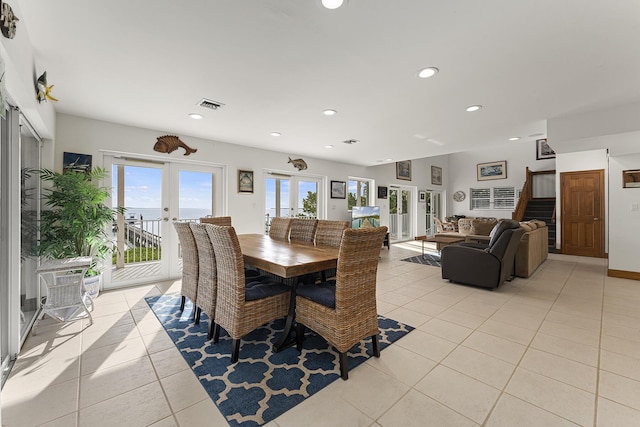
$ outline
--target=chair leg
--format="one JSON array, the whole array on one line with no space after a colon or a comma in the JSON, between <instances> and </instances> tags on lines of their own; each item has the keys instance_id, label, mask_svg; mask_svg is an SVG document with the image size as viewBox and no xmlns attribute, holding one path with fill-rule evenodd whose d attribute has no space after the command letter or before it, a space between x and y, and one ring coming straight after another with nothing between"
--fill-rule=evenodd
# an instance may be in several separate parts
<instances>
[{"instance_id":1,"label":"chair leg","mask_svg":"<svg viewBox=\"0 0 640 427\"><path fill-rule=\"evenodd\" d=\"M380 352L379 339L378 334L376 334L371 336L372 340L373 350L374 356L379 358L380 356Z\"/></svg>"},{"instance_id":2,"label":"chair leg","mask_svg":"<svg viewBox=\"0 0 640 427\"><path fill-rule=\"evenodd\" d=\"M195 315L194 322L197 326L200 322L201 312L201 308L198 307L195 311Z\"/></svg>"},{"instance_id":3,"label":"chair leg","mask_svg":"<svg viewBox=\"0 0 640 427\"><path fill-rule=\"evenodd\" d=\"M340 366L341 378L344 380L348 380L348 359L347 352L340 352L339 354Z\"/></svg>"},{"instance_id":4,"label":"chair leg","mask_svg":"<svg viewBox=\"0 0 640 427\"><path fill-rule=\"evenodd\" d=\"M240 343L240 339L234 339L233 338L232 343L231 363L235 363L238 361L239 357Z\"/></svg>"},{"instance_id":5,"label":"chair leg","mask_svg":"<svg viewBox=\"0 0 640 427\"><path fill-rule=\"evenodd\" d=\"M302 350L304 337L305 327L304 325L298 322L296 326L296 347L299 352L303 351Z\"/></svg>"},{"instance_id":6,"label":"chair leg","mask_svg":"<svg viewBox=\"0 0 640 427\"><path fill-rule=\"evenodd\" d=\"M213 320L211 318L210 320L210 324L208 330L207 339L209 340L213 338L214 332L217 327L217 326ZM219 335L219 331L218 329L218 333Z\"/></svg>"},{"instance_id":7,"label":"chair leg","mask_svg":"<svg viewBox=\"0 0 640 427\"><path fill-rule=\"evenodd\" d=\"M186 297L183 295L181 298L180 312L181 311L185 310L184 309L185 304L186 300Z\"/></svg>"},{"instance_id":8,"label":"chair leg","mask_svg":"<svg viewBox=\"0 0 640 427\"><path fill-rule=\"evenodd\" d=\"M216 344L219 342L220 330L220 326L216 323L214 323L212 322L214 326L213 339L213 343Z\"/></svg>"}]
</instances>

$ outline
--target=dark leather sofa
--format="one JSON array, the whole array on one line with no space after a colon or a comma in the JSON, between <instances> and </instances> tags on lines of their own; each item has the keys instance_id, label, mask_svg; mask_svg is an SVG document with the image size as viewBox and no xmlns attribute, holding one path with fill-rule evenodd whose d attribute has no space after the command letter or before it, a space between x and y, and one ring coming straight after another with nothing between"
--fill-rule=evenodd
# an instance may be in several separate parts
<instances>
[{"instance_id":1,"label":"dark leather sofa","mask_svg":"<svg viewBox=\"0 0 640 427\"><path fill-rule=\"evenodd\" d=\"M454 282L494 289L499 286L514 274L514 267L515 255L524 230L516 220L504 219L499 222L491 232L488 245L465 243L443 247L441 254L441 264L442 278Z\"/></svg>"}]
</instances>

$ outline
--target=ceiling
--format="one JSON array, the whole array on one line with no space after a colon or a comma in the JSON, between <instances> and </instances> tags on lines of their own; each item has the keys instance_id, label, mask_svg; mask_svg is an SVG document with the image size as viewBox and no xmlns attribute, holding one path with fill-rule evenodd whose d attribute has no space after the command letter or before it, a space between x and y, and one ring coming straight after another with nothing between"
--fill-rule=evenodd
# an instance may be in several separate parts
<instances>
[{"instance_id":1,"label":"ceiling","mask_svg":"<svg viewBox=\"0 0 640 427\"><path fill-rule=\"evenodd\" d=\"M17 38L25 28L35 50L37 75L46 70L58 112L158 130L159 134L170 133L284 152L292 156L307 156L364 165L373 165L508 144L526 144L546 135L546 120L640 101L640 2L627 0L590 1L578 0L513 1L353 0L335 11L322 8L317 0L172 1L166 0L15 0L19 9ZM215 112L195 105L204 97L225 104ZM439 73L425 80L415 76L423 67L438 67ZM465 108L478 103L484 108L471 114ZM196 112L205 118L193 121L187 114ZM322 115L325 108L338 111L334 116ZM360 142L349 145L341 142L352 139Z\"/></svg>"}]
</instances>

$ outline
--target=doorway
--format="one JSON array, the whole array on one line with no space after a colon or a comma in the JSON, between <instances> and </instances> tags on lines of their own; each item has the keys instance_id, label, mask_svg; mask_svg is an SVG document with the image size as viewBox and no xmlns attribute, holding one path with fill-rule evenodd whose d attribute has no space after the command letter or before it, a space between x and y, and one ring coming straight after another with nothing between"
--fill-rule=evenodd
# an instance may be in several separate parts
<instances>
[{"instance_id":1,"label":"doorway","mask_svg":"<svg viewBox=\"0 0 640 427\"><path fill-rule=\"evenodd\" d=\"M409 240L413 237L413 221L412 216L414 201L414 192L412 188L406 187L390 186L389 191L389 235L391 242L395 242Z\"/></svg>"},{"instance_id":2,"label":"doorway","mask_svg":"<svg viewBox=\"0 0 640 427\"><path fill-rule=\"evenodd\" d=\"M425 226L426 230L425 235L430 236L436 234L436 227L435 223L434 218L442 219L442 214L443 210L442 205L442 191L426 190L426 222Z\"/></svg>"},{"instance_id":3,"label":"doorway","mask_svg":"<svg viewBox=\"0 0 640 427\"><path fill-rule=\"evenodd\" d=\"M561 249L563 254L593 257L604 257L604 170L592 170L590 171L566 172L560 174L561 188Z\"/></svg>"},{"instance_id":4,"label":"doorway","mask_svg":"<svg viewBox=\"0 0 640 427\"><path fill-rule=\"evenodd\" d=\"M322 208L323 193L322 179L318 177L313 177L298 175L289 175L274 173L267 173L265 180L265 233L268 233L269 226L272 218L277 217L293 217L318 218Z\"/></svg>"},{"instance_id":5,"label":"doorway","mask_svg":"<svg viewBox=\"0 0 640 427\"><path fill-rule=\"evenodd\" d=\"M113 194L112 205L125 207L125 215L119 215L113 229L118 248L111 261L110 277L105 279L105 288L116 288L135 283L163 280L180 277L182 269L178 237L172 224L174 221L197 222L202 217L224 215L222 182L224 174L221 166L175 162L164 162L150 159L107 156L107 163L111 164Z\"/></svg>"}]
</instances>

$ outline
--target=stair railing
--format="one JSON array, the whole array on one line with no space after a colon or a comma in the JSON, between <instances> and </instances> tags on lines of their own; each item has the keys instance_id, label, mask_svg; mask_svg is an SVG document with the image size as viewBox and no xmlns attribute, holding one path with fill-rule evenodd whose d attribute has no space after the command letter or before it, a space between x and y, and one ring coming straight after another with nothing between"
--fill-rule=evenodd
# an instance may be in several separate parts
<instances>
[{"instance_id":1,"label":"stair railing","mask_svg":"<svg viewBox=\"0 0 640 427\"><path fill-rule=\"evenodd\" d=\"M525 211L528 203L532 198L532 186L533 182L532 173L528 167L526 167L525 182L521 192L515 209L512 215L512 219L517 221L521 221L524 216Z\"/></svg>"}]
</instances>

